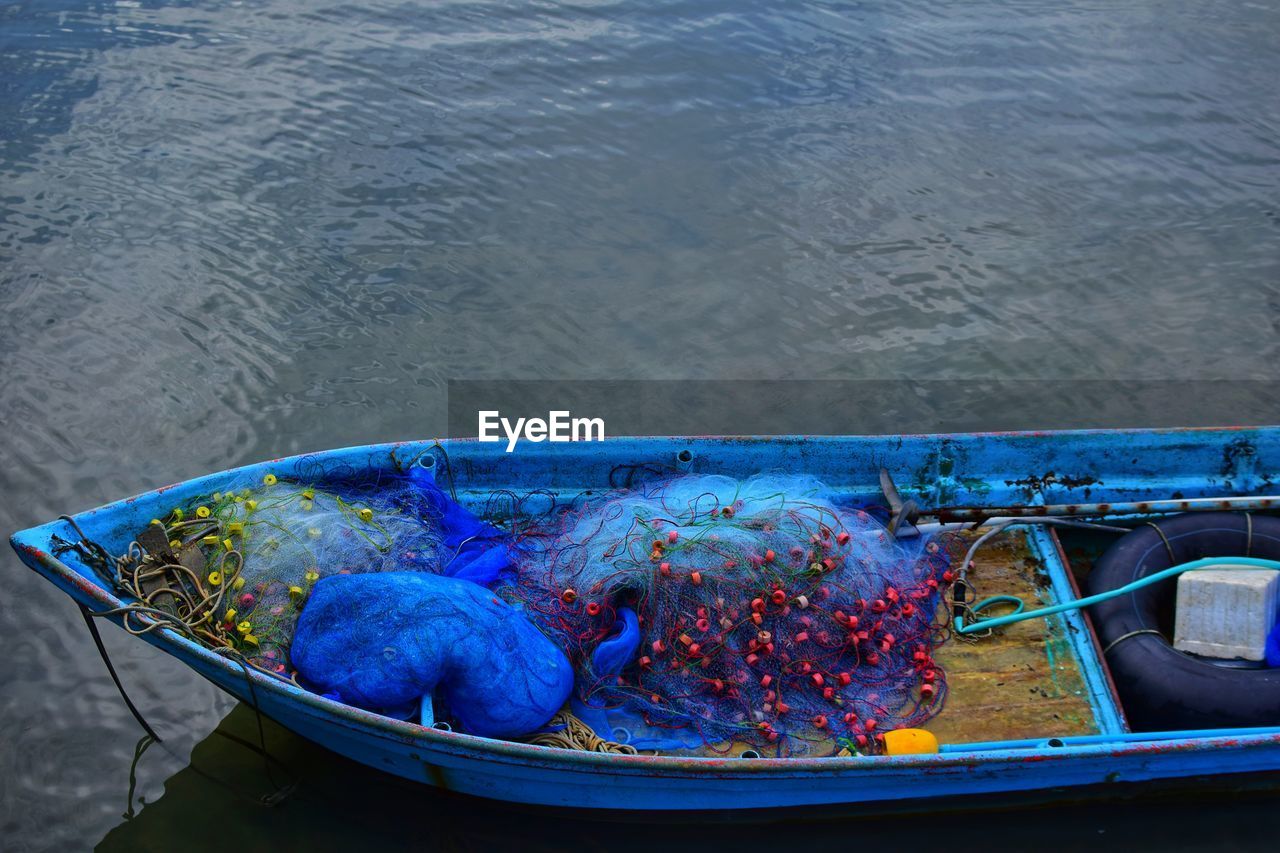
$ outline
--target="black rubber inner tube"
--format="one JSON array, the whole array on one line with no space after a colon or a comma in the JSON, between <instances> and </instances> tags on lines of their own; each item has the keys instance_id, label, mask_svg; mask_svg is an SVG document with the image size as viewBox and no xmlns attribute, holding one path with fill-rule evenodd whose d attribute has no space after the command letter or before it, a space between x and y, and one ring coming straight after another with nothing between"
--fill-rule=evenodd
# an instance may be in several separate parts
<instances>
[{"instance_id":1,"label":"black rubber inner tube","mask_svg":"<svg viewBox=\"0 0 1280 853\"><path fill-rule=\"evenodd\" d=\"M1280 725L1280 668L1231 668L1175 650L1171 644L1177 577L1091 607L1090 611L1129 722L1136 731L1147 731ZM1090 595L1111 590L1172 566L1207 557L1254 557L1280 560L1280 518L1232 513L1192 513L1167 518L1140 527L1116 541L1095 564L1088 581Z\"/></svg>"}]
</instances>

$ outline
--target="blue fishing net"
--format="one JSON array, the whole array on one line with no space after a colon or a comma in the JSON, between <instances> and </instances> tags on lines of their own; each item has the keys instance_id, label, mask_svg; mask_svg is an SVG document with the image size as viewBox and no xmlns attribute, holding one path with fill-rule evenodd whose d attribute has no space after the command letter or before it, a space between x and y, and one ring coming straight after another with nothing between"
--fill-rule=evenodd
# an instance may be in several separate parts
<instances>
[{"instance_id":1,"label":"blue fishing net","mask_svg":"<svg viewBox=\"0 0 1280 853\"><path fill-rule=\"evenodd\" d=\"M924 723L941 708L947 686L932 654L945 632L936 618L940 592L950 578L944 553L928 540L898 541L869 513L836 504L818 481L796 477L677 477L588 497L564 513L540 512L504 530L460 505L416 466L409 473L288 482L274 478L212 496L164 521L164 532L203 550L205 575L195 592L175 592L199 638L233 646L254 664L351 704L405 718L432 696L468 732L498 737L522 736L544 724L565 702L600 735L642 749L731 748L746 743L779 755L828 754L842 746L875 752L882 731ZM485 506L538 504L496 492Z\"/></svg>"},{"instance_id":2,"label":"blue fishing net","mask_svg":"<svg viewBox=\"0 0 1280 853\"><path fill-rule=\"evenodd\" d=\"M274 475L196 500L161 522L176 552L196 547L203 553L202 570L189 580L200 589L192 604L209 610L202 637L235 645L255 666L283 675L291 675L290 649L298 616L318 582L331 576L413 571L490 584L513 566L506 535L461 506L434 483L428 471L415 467L406 475L320 480L316 483L281 479ZM156 603L169 602L162 592Z\"/></svg>"},{"instance_id":3,"label":"blue fishing net","mask_svg":"<svg viewBox=\"0 0 1280 853\"><path fill-rule=\"evenodd\" d=\"M467 732L496 737L522 736L542 726L566 703L573 675L564 654L525 617L485 588L513 570L509 536L460 505L435 484L429 472L415 465L407 474L322 472L310 481L268 474L261 480L204 496L155 521L141 537L153 551L146 560L131 561L130 591L178 618L192 635L214 647L233 649L254 665L355 706L403 717L434 713L434 699Z\"/></svg>"},{"instance_id":4,"label":"blue fishing net","mask_svg":"<svg viewBox=\"0 0 1280 853\"><path fill-rule=\"evenodd\" d=\"M937 615L940 591L950 579L945 552L925 539L902 543L866 512L835 505L817 480L794 477L758 477L744 482L724 477L688 476L590 498L566 515L553 533L524 541L518 577L500 590L566 650L578 674L574 711L601 734L625 740L640 748L676 748L705 745L724 750L742 742L785 755L829 753L843 745L875 752L883 730L923 724L942 708L946 681L932 654L945 632Z\"/></svg>"},{"instance_id":5,"label":"blue fishing net","mask_svg":"<svg viewBox=\"0 0 1280 853\"><path fill-rule=\"evenodd\" d=\"M355 706L398 714L424 700L439 699L466 732L489 737L513 737L528 734L545 724L569 697L574 675L566 656L523 615L474 582L420 573L388 573L328 577L317 582L298 623L291 654L299 673L311 687Z\"/></svg>"}]
</instances>

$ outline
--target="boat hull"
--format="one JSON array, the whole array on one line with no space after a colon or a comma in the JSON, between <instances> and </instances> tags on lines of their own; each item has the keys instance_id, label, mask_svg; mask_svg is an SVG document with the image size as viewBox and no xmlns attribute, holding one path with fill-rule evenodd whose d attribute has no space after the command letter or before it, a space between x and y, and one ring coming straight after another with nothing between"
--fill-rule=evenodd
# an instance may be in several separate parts
<instances>
[{"instance_id":1,"label":"boat hull","mask_svg":"<svg viewBox=\"0 0 1280 853\"><path fill-rule=\"evenodd\" d=\"M474 796L545 806L619 810L750 810L903 801L1029 791L1064 791L1100 784L1280 771L1280 735L1242 731L1228 736L1061 747L952 752L922 756L797 759L690 758L583 753L498 741L431 729L350 708L236 664L166 629L143 637L288 729L343 756L407 779ZM928 504L1083 500L1144 500L1177 492L1188 497L1251 493L1271 483L1270 460L1280 460L1280 430L1143 431L816 439L636 439L511 457L492 446L462 441L449 445L449 467L477 493L496 488L603 488L620 467L661 458L677 467L741 476L777 468L810 473L874 499L875 472L882 463L895 472L908 495ZM234 477L357 467L390 468L410 464L432 451L426 442L347 449L268 463L179 484L75 516L88 535L117 553L157 511L213 490ZM24 561L90 610L104 611L122 604L90 568L50 553L51 535L70 535L66 522L54 522L16 534L12 543ZM1075 628L1103 732L1124 731L1082 623ZM1245 446L1247 470L1226 470L1224 448Z\"/></svg>"}]
</instances>

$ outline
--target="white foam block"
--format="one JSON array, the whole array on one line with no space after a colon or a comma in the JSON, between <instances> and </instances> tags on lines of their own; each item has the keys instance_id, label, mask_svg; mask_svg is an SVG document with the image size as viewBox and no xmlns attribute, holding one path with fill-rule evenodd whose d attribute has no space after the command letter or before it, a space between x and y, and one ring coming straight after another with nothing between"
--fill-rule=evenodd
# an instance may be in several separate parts
<instances>
[{"instance_id":1,"label":"white foam block","mask_svg":"<svg viewBox=\"0 0 1280 853\"><path fill-rule=\"evenodd\" d=\"M1191 570L1180 575L1178 580L1174 648L1179 650L1215 658L1259 660L1264 659L1266 638L1276 622L1277 604L1280 599L1280 571L1260 569L1215 569Z\"/></svg>"}]
</instances>

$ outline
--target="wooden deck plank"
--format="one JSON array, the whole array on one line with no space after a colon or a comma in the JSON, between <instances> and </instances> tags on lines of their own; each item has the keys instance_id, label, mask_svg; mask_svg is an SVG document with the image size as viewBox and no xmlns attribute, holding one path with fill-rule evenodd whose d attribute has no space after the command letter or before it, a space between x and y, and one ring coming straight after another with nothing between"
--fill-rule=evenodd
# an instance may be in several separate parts
<instances>
[{"instance_id":1,"label":"wooden deck plank","mask_svg":"<svg viewBox=\"0 0 1280 853\"><path fill-rule=\"evenodd\" d=\"M946 673L949 690L944 710L926 726L944 743L953 743L1096 733L1097 727L1079 665L1067 639L1065 624L1057 617L1024 621L1006 627L991 636L975 640L953 637L938 648L934 656ZM1043 587L1043 566L1030 550L1024 532L1008 532L988 542L977 555L975 568L968 574L980 598L1003 594L1021 597L1031 608L1043 605L1038 593ZM972 539L972 534L963 534L955 542L957 564Z\"/></svg>"}]
</instances>

